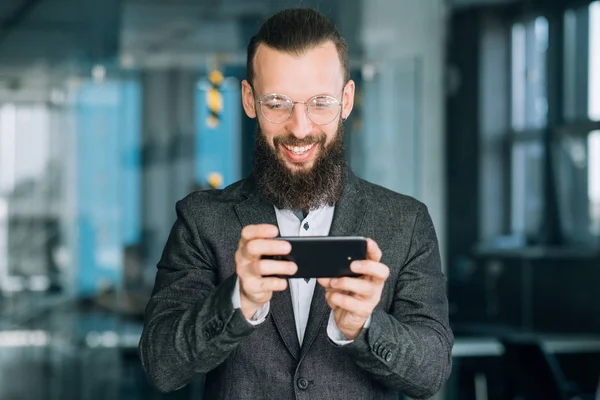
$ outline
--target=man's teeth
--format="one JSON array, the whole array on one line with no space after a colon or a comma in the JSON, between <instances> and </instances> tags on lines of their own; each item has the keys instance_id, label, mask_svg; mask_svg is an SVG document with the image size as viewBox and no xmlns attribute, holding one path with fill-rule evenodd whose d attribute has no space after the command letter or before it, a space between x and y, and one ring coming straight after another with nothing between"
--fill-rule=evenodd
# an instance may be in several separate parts
<instances>
[{"instance_id":1,"label":"man's teeth","mask_svg":"<svg viewBox=\"0 0 600 400\"><path fill-rule=\"evenodd\" d=\"M295 154L299 155L304 153L311 149L314 145L315 144L311 144L311 145L301 147L295 146L284 145L286 148L287 149Z\"/></svg>"}]
</instances>

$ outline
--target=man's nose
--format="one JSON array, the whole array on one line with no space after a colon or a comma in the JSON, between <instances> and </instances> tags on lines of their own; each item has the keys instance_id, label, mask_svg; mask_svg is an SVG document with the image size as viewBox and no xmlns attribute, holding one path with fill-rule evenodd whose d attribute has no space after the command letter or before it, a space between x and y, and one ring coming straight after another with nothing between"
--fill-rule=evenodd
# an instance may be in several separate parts
<instances>
[{"instance_id":1,"label":"man's nose","mask_svg":"<svg viewBox=\"0 0 600 400\"><path fill-rule=\"evenodd\" d=\"M312 131L313 127L313 122L309 117L307 113L307 109L305 104L301 103L295 103L291 116L288 120L288 127L289 131L293 133L295 137L299 138L303 138L308 135Z\"/></svg>"}]
</instances>

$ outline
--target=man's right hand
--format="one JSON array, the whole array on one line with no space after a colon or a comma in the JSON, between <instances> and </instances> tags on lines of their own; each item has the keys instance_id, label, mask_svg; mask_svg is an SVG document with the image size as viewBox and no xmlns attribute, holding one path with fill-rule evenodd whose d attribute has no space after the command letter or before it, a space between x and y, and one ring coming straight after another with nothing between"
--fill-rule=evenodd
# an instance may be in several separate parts
<instances>
[{"instance_id":1,"label":"man's right hand","mask_svg":"<svg viewBox=\"0 0 600 400\"><path fill-rule=\"evenodd\" d=\"M287 279L274 277L272 275L293 275L298 268L294 262L265 259L261 257L267 255L286 255L292 250L289 242L272 239L278 236L278 229L275 225L262 224L260 225L249 225L243 228L240 241L235 255L236 271L240 284L240 291L241 311L247 319L251 319L259 308L270 300L274 291L284 291L287 287Z\"/></svg>"}]
</instances>

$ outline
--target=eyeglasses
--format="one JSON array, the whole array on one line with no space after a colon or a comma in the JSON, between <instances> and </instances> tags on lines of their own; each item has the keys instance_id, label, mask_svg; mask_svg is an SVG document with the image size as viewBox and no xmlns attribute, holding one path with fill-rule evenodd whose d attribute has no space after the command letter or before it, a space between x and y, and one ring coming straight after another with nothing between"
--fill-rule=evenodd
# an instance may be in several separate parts
<instances>
[{"instance_id":1,"label":"eyeglasses","mask_svg":"<svg viewBox=\"0 0 600 400\"><path fill-rule=\"evenodd\" d=\"M292 101L288 96L277 94L267 94L256 100L260 106L261 113L265 119L272 123L281 124L288 120L292 113L295 105L299 103L305 105L308 117L317 125L327 125L336 119L340 113L342 105L337 99L331 96L323 95L317 95L305 102L301 101Z\"/></svg>"}]
</instances>

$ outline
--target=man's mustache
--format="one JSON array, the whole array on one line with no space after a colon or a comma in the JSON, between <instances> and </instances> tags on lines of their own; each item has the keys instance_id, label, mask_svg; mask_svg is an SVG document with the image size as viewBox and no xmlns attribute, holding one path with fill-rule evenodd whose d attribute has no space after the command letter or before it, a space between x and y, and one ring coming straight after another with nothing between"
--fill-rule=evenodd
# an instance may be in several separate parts
<instances>
[{"instance_id":1,"label":"man's mustache","mask_svg":"<svg viewBox=\"0 0 600 400\"><path fill-rule=\"evenodd\" d=\"M292 135L283 136L274 138L273 142L276 149L280 144L290 146L295 146L300 147L309 145L314 144L320 144L325 143L326 139L326 135L323 133L319 133L321 134L307 136L303 138L298 138Z\"/></svg>"}]
</instances>

